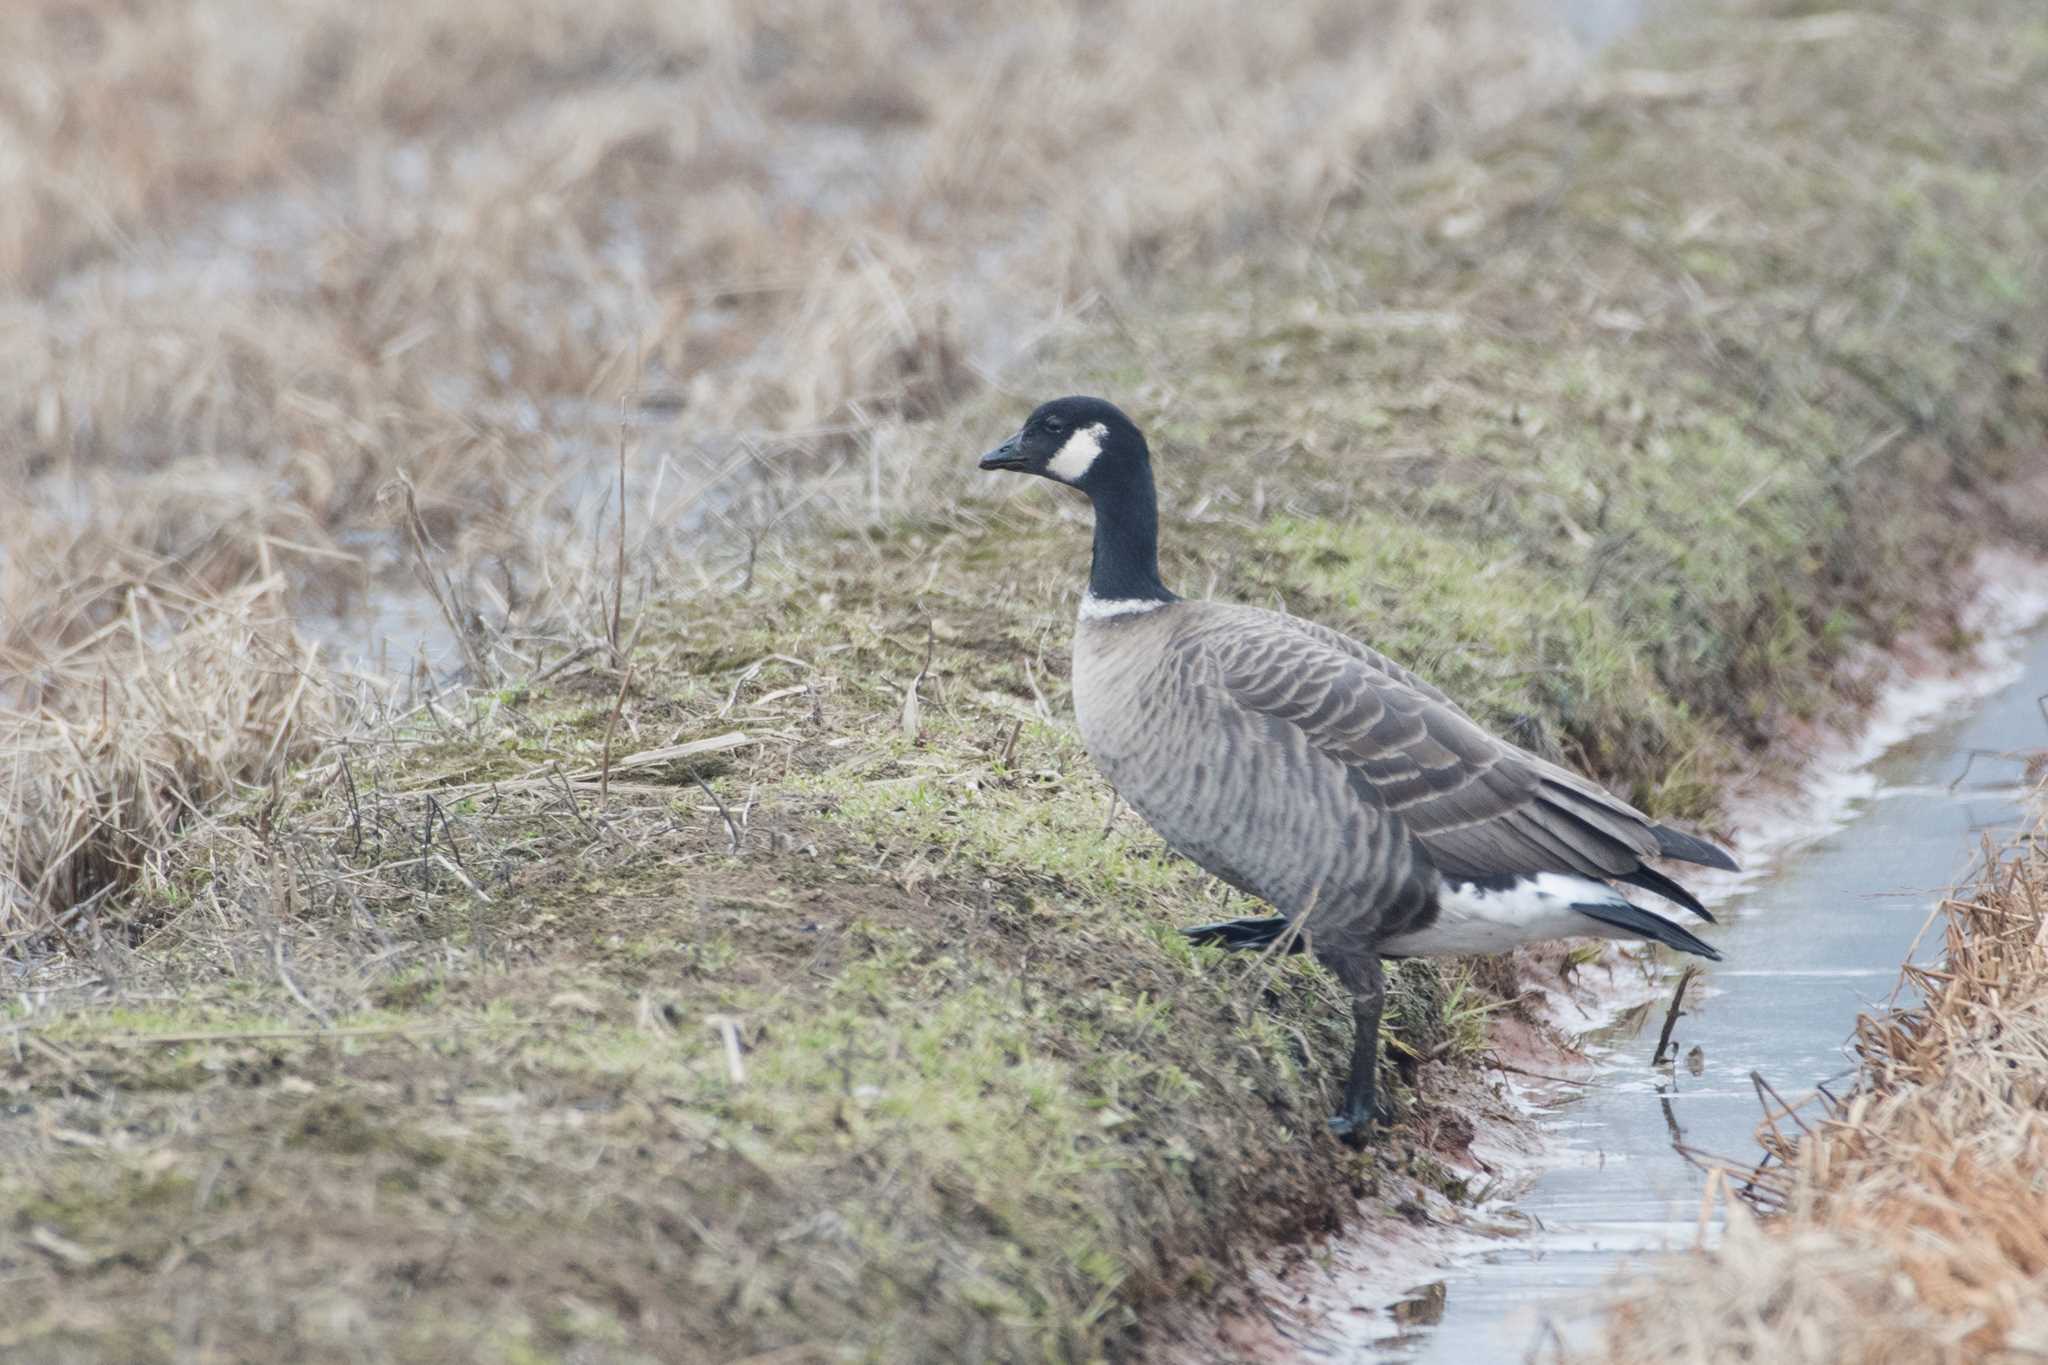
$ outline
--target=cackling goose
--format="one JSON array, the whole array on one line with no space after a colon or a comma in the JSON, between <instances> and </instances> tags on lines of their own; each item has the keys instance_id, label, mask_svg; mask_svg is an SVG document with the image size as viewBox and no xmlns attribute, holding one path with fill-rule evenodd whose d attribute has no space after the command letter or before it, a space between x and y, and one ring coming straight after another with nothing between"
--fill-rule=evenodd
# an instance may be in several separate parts
<instances>
[{"instance_id":1,"label":"cackling goose","mask_svg":"<svg viewBox=\"0 0 2048 1365\"><path fill-rule=\"evenodd\" d=\"M1191 938L1232 948L1305 944L1351 991L1356 1034L1344 1102L1331 1127L1357 1142L1385 1109L1376 1102L1377 1035L1385 993L1381 957L1496 953L1532 941L1579 936L1652 940L1714 960L1720 954L1680 924L1629 901L1610 882L1645 888L1710 921L1697 898L1646 864L1654 856L1733 870L1733 859L1712 844L1652 820L1584 778L1483 730L1441 691L1366 645L1312 622L1254 607L1176 598L1157 572L1157 503L1147 441L1122 410L1101 399L1071 396L1039 406L1017 434L981 459L980 468L1034 473L1081 490L1094 504L1094 554L1073 648L1073 696L1083 742L1110 783L1175 849L1227 883L1276 907L1281 914L1187 929Z\"/></svg>"}]
</instances>

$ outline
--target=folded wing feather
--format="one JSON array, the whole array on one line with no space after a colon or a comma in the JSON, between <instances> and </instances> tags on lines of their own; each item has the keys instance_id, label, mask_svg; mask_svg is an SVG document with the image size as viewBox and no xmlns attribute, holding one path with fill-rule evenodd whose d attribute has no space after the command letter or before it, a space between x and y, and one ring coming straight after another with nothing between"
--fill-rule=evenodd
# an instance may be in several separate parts
<instances>
[{"instance_id":1,"label":"folded wing feather","mask_svg":"<svg viewBox=\"0 0 2048 1365\"><path fill-rule=\"evenodd\" d=\"M1346 765L1359 798L1394 814L1442 873L1452 879L1549 872L1635 881L1659 890L1676 885L1643 868L1643 859L1662 855L1732 866L1720 849L1664 827L1583 778L1484 731L1444 694L1360 643L1322 627L1274 613L1248 611L1230 630L1205 635L1200 646L1210 653L1220 683L1235 703L1296 727L1316 749Z\"/></svg>"}]
</instances>

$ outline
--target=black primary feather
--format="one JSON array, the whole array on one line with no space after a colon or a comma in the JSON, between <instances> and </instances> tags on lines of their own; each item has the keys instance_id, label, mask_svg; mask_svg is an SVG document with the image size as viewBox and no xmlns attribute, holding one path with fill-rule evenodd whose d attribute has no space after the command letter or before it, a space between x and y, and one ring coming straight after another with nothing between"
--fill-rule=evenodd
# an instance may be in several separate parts
<instances>
[{"instance_id":1,"label":"black primary feather","mask_svg":"<svg viewBox=\"0 0 2048 1365\"><path fill-rule=\"evenodd\" d=\"M1617 902L1573 903L1573 909L1591 918L1626 930L1632 934L1659 942L1675 949L1716 961L1723 959L1717 950L1682 927L1631 903Z\"/></svg>"},{"instance_id":2,"label":"black primary feather","mask_svg":"<svg viewBox=\"0 0 2048 1365\"><path fill-rule=\"evenodd\" d=\"M1613 878L1615 880L1651 891L1683 907L1710 923L1718 921L1693 894L1680 884L1647 866L1640 866L1635 871Z\"/></svg>"},{"instance_id":3,"label":"black primary feather","mask_svg":"<svg viewBox=\"0 0 2048 1365\"><path fill-rule=\"evenodd\" d=\"M1653 825L1651 831L1657 839L1662 856L1728 871L1740 871L1739 867L1731 855L1715 845L1685 832L1663 825Z\"/></svg>"}]
</instances>

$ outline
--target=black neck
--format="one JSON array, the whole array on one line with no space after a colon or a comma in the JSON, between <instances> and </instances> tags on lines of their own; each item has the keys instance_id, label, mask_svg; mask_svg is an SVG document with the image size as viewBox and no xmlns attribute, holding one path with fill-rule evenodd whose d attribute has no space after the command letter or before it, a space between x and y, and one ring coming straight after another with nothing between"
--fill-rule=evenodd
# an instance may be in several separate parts
<instances>
[{"instance_id":1,"label":"black neck","mask_svg":"<svg viewBox=\"0 0 2048 1365\"><path fill-rule=\"evenodd\" d=\"M1088 490L1094 509L1094 538L1089 593L1096 600L1178 600L1162 583L1157 564L1158 520L1156 494L1148 462L1141 459L1119 465L1120 475L1092 482Z\"/></svg>"}]
</instances>

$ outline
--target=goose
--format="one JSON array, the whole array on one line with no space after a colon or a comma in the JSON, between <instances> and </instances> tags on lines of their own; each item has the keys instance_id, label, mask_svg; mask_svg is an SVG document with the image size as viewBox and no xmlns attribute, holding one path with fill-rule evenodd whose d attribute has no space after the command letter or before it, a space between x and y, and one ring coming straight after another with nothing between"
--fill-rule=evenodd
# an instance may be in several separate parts
<instances>
[{"instance_id":1,"label":"goose","mask_svg":"<svg viewBox=\"0 0 2048 1365\"><path fill-rule=\"evenodd\" d=\"M1734 859L1706 840L1656 822L1584 777L1486 731L1442 691L1369 646L1325 626L1270 609L1177 597L1159 577L1157 500L1148 442L1126 413L1102 398L1070 396L1039 405L1015 435L980 458L980 469L1034 474L1078 490L1093 503L1093 558L1073 640L1072 689L1079 730L1091 759L1119 795L1180 855L1280 913L1182 929L1198 944L1311 952L1350 993L1355 1031L1349 1073L1332 1131L1357 1146L1393 1115L1377 1092L1378 1034L1385 992L1382 958L1496 953L1537 941L1584 936L1653 941L1715 961L1721 954L1677 921L1630 901L1614 883L1641 888L1711 922L1700 900L1647 862L1658 857L1735 871Z\"/></svg>"}]
</instances>

